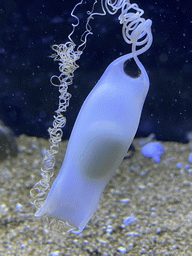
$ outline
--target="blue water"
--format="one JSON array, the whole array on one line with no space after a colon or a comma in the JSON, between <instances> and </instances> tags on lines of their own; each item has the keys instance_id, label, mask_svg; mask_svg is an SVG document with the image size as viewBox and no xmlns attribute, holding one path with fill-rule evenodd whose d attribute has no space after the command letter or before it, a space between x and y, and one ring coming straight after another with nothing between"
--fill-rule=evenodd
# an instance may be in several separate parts
<instances>
[{"instance_id":1,"label":"blue water","mask_svg":"<svg viewBox=\"0 0 192 256\"><path fill-rule=\"evenodd\" d=\"M52 123L54 112L57 108L58 96L57 88L52 86L49 81L50 77L54 74L59 74L58 63L49 57L52 53L50 46L54 44L65 43L71 30L71 23L75 21L69 15L76 1L58 0L53 1L41 0L29 1L17 0L9 0L0 2L0 119L18 135L24 133L31 136L48 137L47 129ZM192 60L191 56L192 48L191 40L192 36L192 10L190 1L151 1L140 0L135 2L145 11L144 17L152 19L153 23L152 29L154 38L152 47L140 57L143 64L148 72L151 84L148 96L144 108L137 136L146 136L153 132L158 140L187 141L187 132L192 130L192 113L191 109L192 91ZM91 23L94 35L89 37L86 49L78 62L80 67L75 73L74 83L70 86L69 91L73 96L70 101L70 105L66 113L67 124L64 130L64 139L69 138L72 127L79 110L85 98L111 61L123 54L130 52L130 47L124 43L121 33L121 27L118 23L118 15L114 16L107 15L103 17L96 17ZM76 12L81 20L85 19L85 5ZM79 35L84 31L81 26L76 32L78 44Z\"/></svg>"}]
</instances>

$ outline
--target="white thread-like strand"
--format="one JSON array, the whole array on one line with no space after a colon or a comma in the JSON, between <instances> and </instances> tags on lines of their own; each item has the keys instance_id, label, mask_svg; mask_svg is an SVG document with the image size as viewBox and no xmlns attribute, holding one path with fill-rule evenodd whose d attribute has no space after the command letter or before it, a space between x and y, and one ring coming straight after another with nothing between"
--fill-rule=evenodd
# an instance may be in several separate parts
<instances>
[{"instance_id":1,"label":"white thread-like strand","mask_svg":"<svg viewBox=\"0 0 192 256\"><path fill-rule=\"evenodd\" d=\"M145 19L141 17L144 13L144 11L138 7L138 5L134 3L132 5L129 0L105 0L105 7L108 12L113 15L119 10L121 10L121 13L118 18L120 22L120 24L123 24L122 29L122 34L124 39L128 44L132 44L132 49L134 56L134 57L146 51L151 46L152 42L152 36L151 29L152 21L148 19L149 20L145 20ZM141 47L137 50L136 47Z\"/></svg>"},{"instance_id":2,"label":"white thread-like strand","mask_svg":"<svg viewBox=\"0 0 192 256\"><path fill-rule=\"evenodd\" d=\"M72 84L73 77L74 75L74 71L79 67L76 63L82 53L82 52L78 51L74 51L75 44L68 42L65 44L57 45L53 45L52 48L55 52L51 57L53 57L55 61L59 61L59 69L61 73L59 77L55 75L51 77L51 83L55 86L59 87L60 96L59 97L59 108L55 111L57 115L54 115L53 127L48 129L50 137L49 141L51 145L49 150L46 153L43 160L41 170L41 174L42 178L39 182L35 184L34 188L31 190L31 194L34 199L33 203L38 210L43 204L47 194L50 187L50 180L54 173L55 156L58 152L59 148L59 143L61 142L63 133L62 129L66 123L66 119L62 113L66 111L69 105L69 101L71 97L71 94L67 92L68 86ZM56 78L60 82L57 84L52 81Z\"/></svg>"}]
</instances>

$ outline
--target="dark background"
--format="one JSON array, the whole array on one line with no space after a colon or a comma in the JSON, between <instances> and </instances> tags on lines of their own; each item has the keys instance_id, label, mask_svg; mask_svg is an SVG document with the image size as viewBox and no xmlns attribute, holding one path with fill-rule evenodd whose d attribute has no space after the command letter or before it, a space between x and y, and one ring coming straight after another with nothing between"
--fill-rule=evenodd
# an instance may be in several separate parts
<instances>
[{"instance_id":1,"label":"dark background","mask_svg":"<svg viewBox=\"0 0 192 256\"><path fill-rule=\"evenodd\" d=\"M58 89L50 84L49 78L53 75L59 75L58 64L48 57L53 53L50 46L54 44L65 43L72 28L71 23L75 21L69 14L77 1L59 0L52 1L46 0L4 0L0 0L0 119L18 135L23 133L32 136L48 138L47 128L52 125L53 115L58 106ZM158 140L163 140L187 142L187 133L192 130L192 28L192 1L176 0L137 0L136 3L145 11L144 15L145 19L151 18L153 22L152 30L154 39L152 47L139 58L148 72L150 80L150 89L145 104L137 136L146 136L153 132ZM130 47L122 40L121 27L118 22L118 15L112 16L108 14L104 17L96 17L91 23L94 35L89 36L87 46L78 63L80 67L75 73L74 83L70 86L69 91L72 95L66 115L68 123L64 129L64 139L68 138L79 110L85 98L110 63L122 54L130 53ZM76 13L81 20L85 19L86 6L82 5ZM80 35L84 31L79 28L76 35Z\"/></svg>"}]
</instances>

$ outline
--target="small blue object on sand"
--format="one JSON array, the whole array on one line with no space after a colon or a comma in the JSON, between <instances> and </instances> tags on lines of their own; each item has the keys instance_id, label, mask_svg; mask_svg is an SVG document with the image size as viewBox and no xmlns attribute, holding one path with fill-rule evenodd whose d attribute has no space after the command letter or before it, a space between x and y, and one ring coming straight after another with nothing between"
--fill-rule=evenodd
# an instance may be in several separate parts
<instances>
[{"instance_id":1,"label":"small blue object on sand","mask_svg":"<svg viewBox=\"0 0 192 256\"><path fill-rule=\"evenodd\" d=\"M157 163L159 163L161 159L160 156L165 153L165 148L163 146L161 142L151 142L149 143L143 147L141 149L142 154L146 157L153 158L153 160Z\"/></svg>"},{"instance_id":2,"label":"small blue object on sand","mask_svg":"<svg viewBox=\"0 0 192 256\"><path fill-rule=\"evenodd\" d=\"M188 159L191 164L192 162L192 153L189 154L189 159Z\"/></svg>"}]
</instances>

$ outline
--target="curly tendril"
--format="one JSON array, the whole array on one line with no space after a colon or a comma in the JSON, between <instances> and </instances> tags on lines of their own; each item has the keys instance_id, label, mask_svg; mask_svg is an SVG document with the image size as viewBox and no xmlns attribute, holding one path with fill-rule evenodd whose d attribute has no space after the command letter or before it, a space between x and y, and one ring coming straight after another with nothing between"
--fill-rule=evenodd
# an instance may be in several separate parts
<instances>
[{"instance_id":1,"label":"curly tendril","mask_svg":"<svg viewBox=\"0 0 192 256\"><path fill-rule=\"evenodd\" d=\"M52 49L56 52L51 56L55 61L59 61L59 70L61 73L59 76L53 75L50 80L53 85L59 87L60 96L59 97L59 105L56 111L56 115L54 115L53 127L48 129L50 137L49 141L51 145L49 150L46 153L43 160L41 170L41 174L42 178L39 182L35 184L34 188L31 190L31 194L34 199L33 203L38 210L42 206L47 195L48 191L50 187L50 180L54 173L55 157L59 150L59 145L62 139L63 132L62 129L66 124L66 119L62 113L66 111L69 105L69 101L71 97L71 94L67 92L68 86L72 84L73 80L74 72L79 66L76 63L82 53L81 51L74 51L75 44L71 42L67 42L66 44L54 45L53 44ZM59 80L57 84L52 81L56 79Z\"/></svg>"},{"instance_id":2,"label":"curly tendril","mask_svg":"<svg viewBox=\"0 0 192 256\"><path fill-rule=\"evenodd\" d=\"M126 43L131 44L132 44L132 52L134 56L135 57L144 52L148 50L152 43L152 36L151 29L152 21L148 19L149 20L145 20L142 16L145 12L137 6L139 5L135 4L136 3L131 4L129 0L105 0L105 7L108 12L112 15L114 15L118 10L122 11L118 18L120 22L120 24L123 24L122 29L122 34L124 39ZM137 51L136 47L140 47Z\"/></svg>"}]
</instances>

